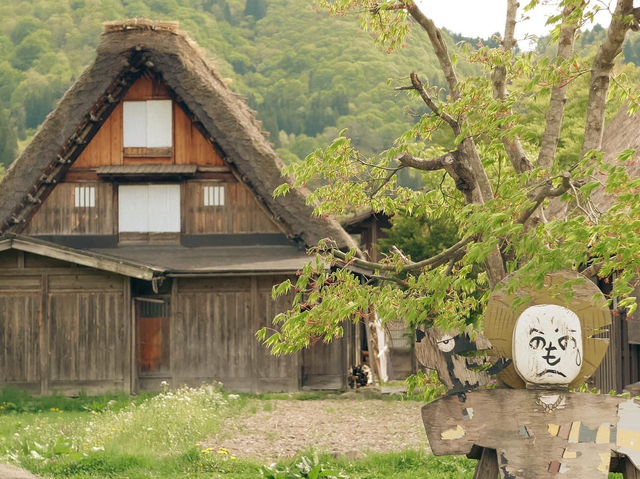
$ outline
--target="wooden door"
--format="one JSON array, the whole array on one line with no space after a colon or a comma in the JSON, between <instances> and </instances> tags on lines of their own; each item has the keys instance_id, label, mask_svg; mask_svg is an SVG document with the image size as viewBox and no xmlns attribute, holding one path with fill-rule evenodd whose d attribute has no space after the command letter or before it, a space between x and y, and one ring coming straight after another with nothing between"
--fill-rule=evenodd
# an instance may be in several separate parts
<instances>
[{"instance_id":1,"label":"wooden door","mask_svg":"<svg viewBox=\"0 0 640 479\"><path fill-rule=\"evenodd\" d=\"M160 377L168 377L170 373L170 297L136 297L137 351L138 376L147 378Z\"/></svg>"}]
</instances>

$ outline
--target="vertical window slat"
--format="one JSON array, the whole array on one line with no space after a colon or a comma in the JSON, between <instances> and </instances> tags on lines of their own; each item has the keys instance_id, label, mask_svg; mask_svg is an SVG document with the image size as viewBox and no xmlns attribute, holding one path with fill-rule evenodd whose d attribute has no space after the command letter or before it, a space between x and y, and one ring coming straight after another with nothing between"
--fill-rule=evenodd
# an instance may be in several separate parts
<instances>
[{"instance_id":1,"label":"vertical window slat","mask_svg":"<svg viewBox=\"0 0 640 479\"><path fill-rule=\"evenodd\" d=\"M74 188L74 204L76 208L91 208L95 207L96 192L94 186L78 186Z\"/></svg>"},{"instance_id":2,"label":"vertical window slat","mask_svg":"<svg viewBox=\"0 0 640 479\"><path fill-rule=\"evenodd\" d=\"M224 206L225 202L224 193L225 189L224 186L203 186L203 200L204 206Z\"/></svg>"}]
</instances>

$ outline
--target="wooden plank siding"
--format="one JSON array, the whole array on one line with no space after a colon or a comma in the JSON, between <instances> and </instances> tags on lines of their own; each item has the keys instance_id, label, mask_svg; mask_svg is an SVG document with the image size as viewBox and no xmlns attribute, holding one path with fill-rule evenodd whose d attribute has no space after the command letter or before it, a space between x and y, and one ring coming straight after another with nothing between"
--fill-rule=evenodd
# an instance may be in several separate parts
<instances>
[{"instance_id":1,"label":"wooden plank siding","mask_svg":"<svg viewBox=\"0 0 640 479\"><path fill-rule=\"evenodd\" d=\"M246 233L278 233L282 231L260 206L248 187L241 183L233 182L189 181L184 184L183 191L183 222L182 231L186 234ZM204 188L209 186L224 186L225 193L224 206L204 206Z\"/></svg>"},{"instance_id":2,"label":"wooden plank siding","mask_svg":"<svg viewBox=\"0 0 640 479\"><path fill-rule=\"evenodd\" d=\"M118 275L76 266L35 255L8 251L0 254L0 298L0 385L11 385L44 394L56 391L64 394L118 392L130 392L129 340L131 319L127 308L129 281Z\"/></svg>"},{"instance_id":3,"label":"wooden plank siding","mask_svg":"<svg viewBox=\"0 0 640 479\"><path fill-rule=\"evenodd\" d=\"M169 149L168 155L156 156L150 156L141 152L138 156L134 153L124 155L123 140L123 113L122 102L118 105L103 124L99 130L70 168L69 175L72 177L80 171L89 171L101 166L110 166L140 164L195 164L201 166L224 166L223 160L211 144L194 125L183 109L174 102L173 107L173 148ZM136 101L170 99L170 95L166 87L159 81L149 76L142 76L131 87L125 96L123 101Z\"/></svg>"},{"instance_id":4,"label":"wooden plank siding","mask_svg":"<svg viewBox=\"0 0 640 479\"><path fill-rule=\"evenodd\" d=\"M40 315L40 295L38 291L9 291L7 283L11 282L13 278L0 277L0 319L0 345L3 349L0 353L0 383L26 389L36 393L40 393L40 357L38 320Z\"/></svg>"},{"instance_id":5,"label":"wooden plank siding","mask_svg":"<svg viewBox=\"0 0 640 479\"><path fill-rule=\"evenodd\" d=\"M173 314L175 340L172 352L174 369L173 373L174 383L197 384L206 380L215 380L223 382L227 388L242 391L253 391L252 362L252 355L257 343L253 334L251 311L251 281L248 276L243 278L194 280L182 279L178 280L177 293L178 302Z\"/></svg>"},{"instance_id":6,"label":"wooden plank siding","mask_svg":"<svg viewBox=\"0 0 640 479\"><path fill-rule=\"evenodd\" d=\"M352 328L347 324L344 339L335 341L328 345L318 344L297 354L277 357L270 354L269 350L257 341L254 333L264 326L271 327L275 315L288 309L292 297L284 296L274 301L271 296L271 288L282 281L284 277L270 276L266 277L254 277L179 279L176 287L177 307L173 312L173 338L172 345L173 385L188 384L194 385L213 380L221 381L229 390L256 392L296 391L302 387L337 389L342 388L349 355L345 347L352 338Z\"/></svg>"},{"instance_id":7,"label":"wooden plank siding","mask_svg":"<svg viewBox=\"0 0 640 479\"><path fill-rule=\"evenodd\" d=\"M96 182L80 182L76 183L61 183L55 188L32 218L31 222L26 227L23 233L34 235L46 234L55 235L72 235L76 234L89 235L111 235L116 233L116 219L114 213L114 189L112 184ZM95 207L75 207L75 187L95 187Z\"/></svg>"}]
</instances>

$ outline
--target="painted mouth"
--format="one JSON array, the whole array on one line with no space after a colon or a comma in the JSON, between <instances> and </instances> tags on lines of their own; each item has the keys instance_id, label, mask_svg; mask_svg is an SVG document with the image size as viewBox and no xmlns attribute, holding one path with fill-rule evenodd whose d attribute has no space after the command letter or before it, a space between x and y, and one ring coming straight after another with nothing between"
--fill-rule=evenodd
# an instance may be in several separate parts
<instances>
[{"instance_id":1,"label":"painted mouth","mask_svg":"<svg viewBox=\"0 0 640 479\"><path fill-rule=\"evenodd\" d=\"M563 372L553 369L546 369L536 374L537 377L541 377L547 374L555 374L566 378L566 376Z\"/></svg>"}]
</instances>

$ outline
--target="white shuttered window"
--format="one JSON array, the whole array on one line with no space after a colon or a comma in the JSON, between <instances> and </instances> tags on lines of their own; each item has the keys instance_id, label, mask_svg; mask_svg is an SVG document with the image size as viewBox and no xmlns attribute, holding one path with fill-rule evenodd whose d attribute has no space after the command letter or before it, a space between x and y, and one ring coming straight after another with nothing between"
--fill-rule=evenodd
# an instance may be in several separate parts
<instances>
[{"instance_id":1,"label":"white shuttered window","mask_svg":"<svg viewBox=\"0 0 640 479\"><path fill-rule=\"evenodd\" d=\"M204 196L204 206L224 206L225 202L225 190L224 186L206 186L203 188Z\"/></svg>"},{"instance_id":2,"label":"white shuttered window","mask_svg":"<svg viewBox=\"0 0 640 479\"><path fill-rule=\"evenodd\" d=\"M120 185L118 195L119 217L119 232L180 232L180 185Z\"/></svg>"},{"instance_id":3,"label":"white shuttered window","mask_svg":"<svg viewBox=\"0 0 640 479\"><path fill-rule=\"evenodd\" d=\"M127 101L123 102L123 144L124 148L133 147L144 147L148 148L159 147L172 147L172 100L150 100L148 101Z\"/></svg>"},{"instance_id":4,"label":"white shuttered window","mask_svg":"<svg viewBox=\"0 0 640 479\"><path fill-rule=\"evenodd\" d=\"M91 186L79 186L74 188L74 204L76 208L91 208L95 207L95 187Z\"/></svg>"}]
</instances>

